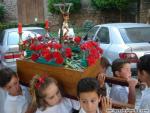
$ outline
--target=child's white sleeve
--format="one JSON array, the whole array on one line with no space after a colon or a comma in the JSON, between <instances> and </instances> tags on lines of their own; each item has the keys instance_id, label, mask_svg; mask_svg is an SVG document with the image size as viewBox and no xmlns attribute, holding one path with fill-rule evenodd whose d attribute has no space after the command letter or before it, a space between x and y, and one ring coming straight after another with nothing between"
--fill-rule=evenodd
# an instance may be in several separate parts
<instances>
[{"instance_id":1,"label":"child's white sleeve","mask_svg":"<svg viewBox=\"0 0 150 113\"><path fill-rule=\"evenodd\" d=\"M116 85L112 87L110 93L110 98L112 98L112 100L124 103L128 103L128 94L127 90L123 87L118 85Z\"/></svg>"},{"instance_id":2,"label":"child's white sleeve","mask_svg":"<svg viewBox=\"0 0 150 113\"><path fill-rule=\"evenodd\" d=\"M72 106L72 107L77 110L79 110L80 106L80 105L79 101L71 99L70 98Z\"/></svg>"}]
</instances>

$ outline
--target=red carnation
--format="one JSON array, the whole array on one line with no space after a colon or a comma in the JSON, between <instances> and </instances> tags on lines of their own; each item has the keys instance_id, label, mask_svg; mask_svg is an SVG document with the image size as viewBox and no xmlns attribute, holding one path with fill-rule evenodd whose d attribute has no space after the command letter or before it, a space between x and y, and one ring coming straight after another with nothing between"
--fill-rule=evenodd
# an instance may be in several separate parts
<instances>
[{"instance_id":1,"label":"red carnation","mask_svg":"<svg viewBox=\"0 0 150 113\"><path fill-rule=\"evenodd\" d=\"M81 40L81 37L77 36L78 37L75 37L74 41L79 44Z\"/></svg>"},{"instance_id":2,"label":"red carnation","mask_svg":"<svg viewBox=\"0 0 150 113\"><path fill-rule=\"evenodd\" d=\"M31 50L35 51L36 49L36 45L35 44L31 44L30 46L30 50Z\"/></svg>"},{"instance_id":3,"label":"red carnation","mask_svg":"<svg viewBox=\"0 0 150 113\"><path fill-rule=\"evenodd\" d=\"M64 61L63 57L59 57L57 58L56 59L56 63L58 64L62 64Z\"/></svg>"},{"instance_id":4,"label":"red carnation","mask_svg":"<svg viewBox=\"0 0 150 113\"><path fill-rule=\"evenodd\" d=\"M101 48L97 48L100 54L103 54L103 49Z\"/></svg>"},{"instance_id":5,"label":"red carnation","mask_svg":"<svg viewBox=\"0 0 150 113\"><path fill-rule=\"evenodd\" d=\"M38 89L39 89L41 85L42 84L38 82L38 83L35 84L35 88Z\"/></svg>"},{"instance_id":6,"label":"red carnation","mask_svg":"<svg viewBox=\"0 0 150 113\"><path fill-rule=\"evenodd\" d=\"M26 40L24 41L23 42L24 45L28 43L28 40Z\"/></svg>"},{"instance_id":7,"label":"red carnation","mask_svg":"<svg viewBox=\"0 0 150 113\"><path fill-rule=\"evenodd\" d=\"M98 59L100 56L99 52L96 48L92 48L91 50L90 48L89 55L95 55L93 57L96 59Z\"/></svg>"},{"instance_id":8,"label":"red carnation","mask_svg":"<svg viewBox=\"0 0 150 113\"><path fill-rule=\"evenodd\" d=\"M53 43L52 42L48 42L47 46L51 48L53 47Z\"/></svg>"},{"instance_id":9,"label":"red carnation","mask_svg":"<svg viewBox=\"0 0 150 113\"><path fill-rule=\"evenodd\" d=\"M37 54L32 54L31 58L34 62L35 61L39 58L39 55Z\"/></svg>"},{"instance_id":10,"label":"red carnation","mask_svg":"<svg viewBox=\"0 0 150 113\"><path fill-rule=\"evenodd\" d=\"M87 57L88 66L89 65L90 67L93 63L94 65L96 61L96 59L90 55Z\"/></svg>"},{"instance_id":11,"label":"red carnation","mask_svg":"<svg viewBox=\"0 0 150 113\"><path fill-rule=\"evenodd\" d=\"M54 43L53 46L54 49L61 49L62 47L62 45L58 43Z\"/></svg>"},{"instance_id":12,"label":"red carnation","mask_svg":"<svg viewBox=\"0 0 150 113\"><path fill-rule=\"evenodd\" d=\"M41 51L41 55L47 60L45 61L50 61L52 58L52 56L49 50L50 49L44 49Z\"/></svg>"},{"instance_id":13,"label":"red carnation","mask_svg":"<svg viewBox=\"0 0 150 113\"><path fill-rule=\"evenodd\" d=\"M43 44L41 42L40 44L36 46L36 51L38 51L42 49L43 48Z\"/></svg>"},{"instance_id":14,"label":"red carnation","mask_svg":"<svg viewBox=\"0 0 150 113\"><path fill-rule=\"evenodd\" d=\"M53 52L53 57L56 58L61 57L61 53L57 51L55 52Z\"/></svg>"},{"instance_id":15,"label":"red carnation","mask_svg":"<svg viewBox=\"0 0 150 113\"><path fill-rule=\"evenodd\" d=\"M71 48L66 48L65 52L65 56L69 58L71 58L72 54L72 52Z\"/></svg>"}]
</instances>

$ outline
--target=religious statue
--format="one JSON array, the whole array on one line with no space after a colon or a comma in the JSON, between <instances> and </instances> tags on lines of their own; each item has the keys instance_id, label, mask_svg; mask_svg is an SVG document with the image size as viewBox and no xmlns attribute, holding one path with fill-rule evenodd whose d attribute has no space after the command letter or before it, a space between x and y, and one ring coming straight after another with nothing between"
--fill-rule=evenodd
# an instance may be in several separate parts
<instances>
[{"instance_id":1,"label":"religious statue","mask_svg":"<svg viewBox=\"0 0 150 113\"><path fill-rule=\"evenodd\" d=\"M54 4L54 6L58 6L62 15L63 19L62 27L62 37L67 36L71 35L70 34L70 32L73 32L74 34L73 29L69 28L68 21L69 23L69 12L70 8L72 5L72 3L61 3L59 4ZM61 30L59 30L59 34L61 31Z\"/></svg>"},{"instance_id":2,"label":"religious statue","mask_svg":"<svg viewBox=\"0 0 150 113\"><path fill-rule=\"evenodd\" d=\"M69 31L69 27L68 23L69 19L69 14L70 6L73 4L69 3L71 4L68 4L68 7L67 11L63 10L60 5L59 8L62 14L63 18L63 22L62 26L63 36L66 36L67 35Z\"/></svg>"}]
</instances>

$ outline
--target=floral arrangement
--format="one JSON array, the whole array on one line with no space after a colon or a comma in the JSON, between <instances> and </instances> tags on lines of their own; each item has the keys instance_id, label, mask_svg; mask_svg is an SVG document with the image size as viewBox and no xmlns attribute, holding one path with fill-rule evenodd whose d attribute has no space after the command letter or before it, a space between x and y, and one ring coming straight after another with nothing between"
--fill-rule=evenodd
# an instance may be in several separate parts
<instances>
[{"instance_id":1,"label":"floral arrangement","mask_svg":"<svg viewBox=\"0 0 150 113\"><path fill-rule=\"evenodd\" d=\"M81 44L81 37L77 36L72 38L73 37L63 37L63 42L61 45L55 38L51 38L47 39L46 37L40 36L38 37L30 38L30 39L23 41L23 46L22 46L26 53L25 57L30 59L36 62L43 63L51 65L64 66L67 68L70 68L78 70L84 69L84 68L93 64L97 61L96 60L100 58L103 51L96 42L92 41L82 42Z\"/></svg>"},{"instance_id":2,"label":"floral arrangement","mask_svg":"<svg viewBox=\"0 0 150 113\"><path fill-rule=\"evenodd\" d=\"M96 42L92 41L81 42L81 37L77 36L75 37L63 36L62 38L62 42L60 43L58 38L49 37L48 35L44 35L46 36L41 36L31 37L24 41L22 41L20 46L21 50L26 51L25 58L28 58L32 60L33 61L46 64L58 66L64 66L65 68L69 68L77 70L82 70L88 66L92 65L93 64L100 58L103 51ZM47 30L48 27L46 27ZM45 25L48 26L47 24Z\"/></svg>"}]
</instances>

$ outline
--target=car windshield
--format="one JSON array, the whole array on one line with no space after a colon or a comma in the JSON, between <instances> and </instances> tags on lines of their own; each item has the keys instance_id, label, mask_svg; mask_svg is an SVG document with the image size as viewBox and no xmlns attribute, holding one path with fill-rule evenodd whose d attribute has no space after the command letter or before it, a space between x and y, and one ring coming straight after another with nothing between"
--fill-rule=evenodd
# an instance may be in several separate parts
<instances>
[{"instance_id":1,"label":"car windshield","mask_svg":"<svg viewBox=\"0 0 150 113\"><path fill-rule=\"evenodd\" d=\"M150 42L150 27L140 27L138 28L128 28L120 29L120 32L122 36L124 41L126 42L124 43L139 43Z\"/></svg>"},{"instance_id":2,"label":"car windshield","mask_svg":"<svg viewBox=\"0 0 150 113\"><path fill-rule=\"evenodd\" d=\"M40 34L44 36L46 33L45 29L31 29L33 30L29 30L34 32Z\"/></svg>"},{"instance_id":3,"label":"car windshield","mask_svg":"<svg viewBox=\"0 0 150 113\"><path fill-rule=\"evenodd\" d=\"M7 44L10 45L17 45L19 42L19 36L18 32L10 32L7 40ZM28 31L23 31L22 36L22 40L25 40L30 37L35 37L35 33Z\"/></svg>"}]
</instances>

